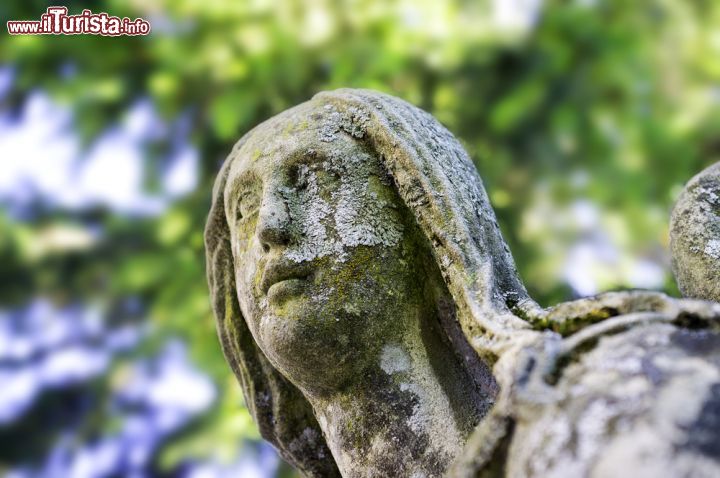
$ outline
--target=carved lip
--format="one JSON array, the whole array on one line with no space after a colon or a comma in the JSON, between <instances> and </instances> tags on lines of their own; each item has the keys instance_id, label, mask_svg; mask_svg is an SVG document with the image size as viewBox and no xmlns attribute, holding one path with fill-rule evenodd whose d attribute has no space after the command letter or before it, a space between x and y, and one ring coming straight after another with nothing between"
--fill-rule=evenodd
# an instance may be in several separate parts
<instances>
[{"instance_id":1,"label":"carved lip","mask_svg":"<svg viewBox=\"0 0 720 478\"><path fill-rule=\"evenodd\" d=\"M307 262L298 263L284 258L274 259L269 261L263 273L260 284L260 288L263 294L267 294L270 287L277 283L291 279L306 280L311 274L311 264Z\"/></svg>"}]
</instances>

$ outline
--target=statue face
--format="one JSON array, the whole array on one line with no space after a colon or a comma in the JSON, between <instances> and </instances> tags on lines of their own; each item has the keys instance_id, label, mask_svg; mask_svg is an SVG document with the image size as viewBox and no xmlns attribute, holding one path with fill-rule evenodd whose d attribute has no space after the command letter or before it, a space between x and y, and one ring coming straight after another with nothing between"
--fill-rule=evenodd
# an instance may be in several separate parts
<instances>
[{"instance_id":1,"label":"statue face","mask_svg":"<svg viewBox=\"0 0 720 478\"><path fill-rule=\"evenodd\" d=\"M273 364L302 389L333 390L362 370L369 361L375 360L384 343L398 339L413 324L397 317L397 311L417 308L423 295L416 265L419 261L408 221L409 215L376 155L361 142L343 133L327 142L314 141L312 148L303 147L302 131L263 143L264 149L260 150L249 144L240 149L227 183L225 198L235 264L237 293L241 308L255 339Z\"/></svg>"}]
</instances>

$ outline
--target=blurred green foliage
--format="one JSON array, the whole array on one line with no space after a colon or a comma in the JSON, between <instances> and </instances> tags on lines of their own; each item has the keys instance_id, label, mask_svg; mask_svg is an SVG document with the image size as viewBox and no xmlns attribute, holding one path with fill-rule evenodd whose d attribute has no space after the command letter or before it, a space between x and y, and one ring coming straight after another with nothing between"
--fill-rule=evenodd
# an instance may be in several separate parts
<instances>
[{"instance_id":1,"label":"blurred green foliage","mask_svg":"<svg viewBox=\"0 0 720 478\"><path fill-rule=\"evenodd\" d=\"M621 260L609 270L593 271L601 289L632 286L632 258L625 271L624 258L640 257L661 264L665 290L674 291L667 265L667 225L670 207L684 181L720 157L720 3L712 0L646 0L546 1L529 28L506 28L493 21L492 3L463 1L353 1L101 0L66 3L73 14L84 8L151 21L153 29L148 37L40 36L1 36L0 61L14 66L18 77L3 107L18 109L30 92L41 88L74 111L74 127L87 146L106 129L122 121L129 104L147 96L168 121L186 114L191 122L186 134L201 153L199 186L159 217L139 218L100 208L74 213L42 208L31 219L19 220L0 214L0 303L19 305L34 295L50 296L57 302L81 300L111 305L120 297L140 297L157 331L155 340L178 334L191 343L194 359L218 383L223 394L213 412L165 449L160 461L169 467L187 455L232 457L243 439L259 438L243 408L238 389L218 350L205 282L202 233L214 175L234 142L256 124L322 90L344 87L373 88L396 95L431 112L464 142L481 174L522 274L533 294L545 305L569 298L574 293L562 270L569 248L588 233L567 211L578 200L599 210L595 226L620 250ZM102 240L86 250L32 253L46 228L56 224L98 224L104 231ZM51 3L34 0L0 4L2 19L37 19ZM147 186L151 190L169 145L161 142L145 150Z\"/></svg>"}]
</instances>

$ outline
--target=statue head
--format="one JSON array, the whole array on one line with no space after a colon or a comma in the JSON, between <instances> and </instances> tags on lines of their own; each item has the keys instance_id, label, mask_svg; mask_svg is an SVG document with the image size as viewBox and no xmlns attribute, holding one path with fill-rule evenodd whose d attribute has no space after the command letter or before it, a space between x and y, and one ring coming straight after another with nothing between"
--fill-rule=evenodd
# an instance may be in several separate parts
<instances>
[{"instance_id":1,"label":"statue head","mask_svg":"<svg viewBox=\"0 0 720 478\"><path fill-rule=\"evenodd\" d=\"M340 90L322 94L259 125L236 143L216 182L206 235L209 280L222 348L244 389L246 401L265 438L274 443L286 459L308 474L329 476L337 472L306 396L332 393L361 375L368 363L383 354L382 346L401 340L412 331L443 336L465 356L475 378L491 388L489 369L508 331L527 326L507 311L526 297L473 164L455 138L427 113L395 98L366 90ZM464 337L468 337L478 356L468 347Z\"/></svg>"},{"instance_id":2,"label":"statue head","mask_svg":"<svg viewBox=\"0 0 720 478\"><path fill-rule=\"evenodd\" d=\"M301 107L294 113L303 115L304 121L287 122L283 133L257 145L251 140L242 147L229 173L226 187L231 249L235 260L235 281L241 311L255 340L273 365L307 393L331 393L362 373L368 360L374 360L384 343L401 340L410 328L417 328L423 312L437 302L436 290L443 280L424 267L431 262L428 248L423 248L416 226L393 186L391 178L375 152L359 139L347 134L339 134L330 141L309 142L307 138L322 134L323 117ZM415 311L401 316L396 310Z\"/></svg>"}]
</instances>

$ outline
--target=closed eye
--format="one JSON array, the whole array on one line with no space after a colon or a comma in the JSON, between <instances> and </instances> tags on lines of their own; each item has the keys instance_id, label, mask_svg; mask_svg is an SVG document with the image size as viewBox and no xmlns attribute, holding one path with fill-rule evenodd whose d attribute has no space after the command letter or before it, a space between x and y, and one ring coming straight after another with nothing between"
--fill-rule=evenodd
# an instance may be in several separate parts
<instances>
[{"instance_id":1,"label":"closed eye","mask_svg":"<svg viewBox=\"0 0 720 478\"><path fill-rule=\"evenodd\" d=\"M248 218L258 211L260 203L259 195L251 192L242 195L236 208L236 219L241 220L245 218Z\"/></svg>"}]
</instances>

